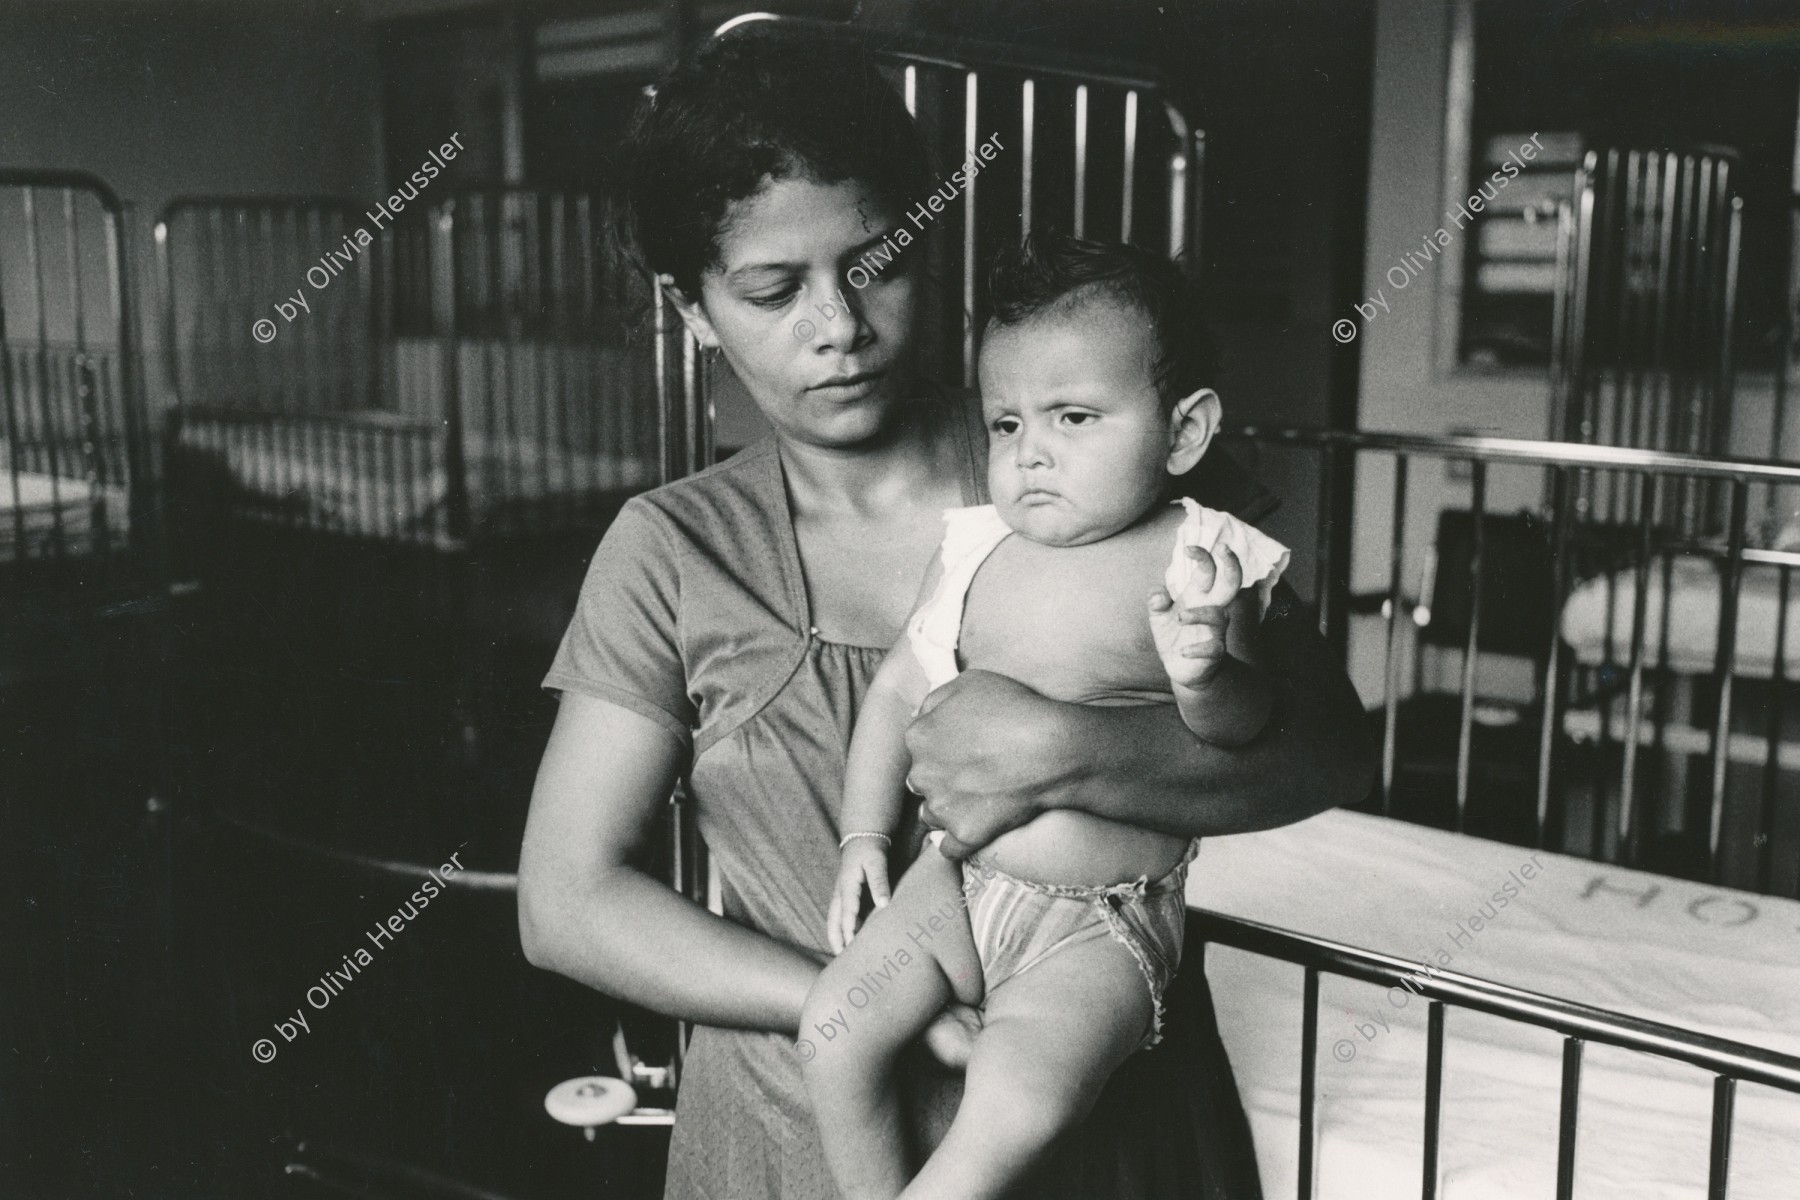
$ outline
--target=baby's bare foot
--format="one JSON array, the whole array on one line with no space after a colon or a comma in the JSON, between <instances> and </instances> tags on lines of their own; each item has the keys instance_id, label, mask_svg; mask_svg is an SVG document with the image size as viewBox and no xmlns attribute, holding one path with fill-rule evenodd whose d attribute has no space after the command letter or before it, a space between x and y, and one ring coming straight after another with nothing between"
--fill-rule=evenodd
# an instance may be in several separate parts
<instances>
[{"instance_id":1,"label":"baby's bare foot","mask_svg":"<svg viewBox=\"0 0 1800 1200\"><path fill-rule=\"evenodd\" d=\"M981 1017L978 1011L964 1004L951 1003L937 1016L923 1034L924 1042L936 1060L946 1067L956 1071L965 1069L971 1056L975 1038L981 1028Z\"/></svg>"}]
</instances>

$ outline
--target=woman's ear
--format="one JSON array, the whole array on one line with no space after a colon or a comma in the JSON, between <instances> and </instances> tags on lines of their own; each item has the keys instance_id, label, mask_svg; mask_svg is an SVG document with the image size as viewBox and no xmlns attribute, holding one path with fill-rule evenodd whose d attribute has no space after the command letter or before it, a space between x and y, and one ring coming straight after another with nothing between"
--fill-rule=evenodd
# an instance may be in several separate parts
<instances>
[{"instance_id":1,"label":"woman's ear","mask_svg":"<svg viewBox=\"0 0 1800 1200\"><path fill-rule=\"evenodd\" d=\"M1170 415L1170 451L1167 461L1167 470L1172 475L1184 475L1202 458L1222 420L1222 404L1216 392L1207 388L1202 388L1177 402Z\"/></svg>"},{"instance_id":2,"label":"woman's ear","mask_svg":"<svg viewBox=\"0 0 1800 1200\"><path fill-rule=\"evenodd\" d=\"M664 274L658 277L663 293L674 306L687 328L704 349L717 350L720 346L720 338L697 299L690 299L675 285L672 275Z\"/></svg>"}]
</instances>

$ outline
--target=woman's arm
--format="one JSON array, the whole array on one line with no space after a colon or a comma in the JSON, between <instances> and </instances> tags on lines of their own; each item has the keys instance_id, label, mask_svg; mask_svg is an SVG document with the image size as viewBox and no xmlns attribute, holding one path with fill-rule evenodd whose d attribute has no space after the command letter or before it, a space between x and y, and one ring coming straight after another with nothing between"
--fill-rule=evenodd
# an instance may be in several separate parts
<instances>
[{"instance_id":1,"label":"woman's arm","mask_svg":"<svg viewBox=\"0 0 1800 1200\"><path fill-rule=\"evenodd\" d=\"M603 700L565 691L533 791L519 868L519 920L524 953L531 963L661 1013L711 1025L770 1030L792 1035L820 964L800 950L724 920L682 896L637 865L666 807L689 748L676 735L649 718Z\"/></svg>"},{"instance_id":2,"label":"woman's arm","mask_svg":"<svg viewBox=\"0 0 1800 1200\"><path fill-rule=\"evenodd\" d=\"M942 849L953 856L965 855L1048 809L1073 808L1182 836L1210 836L1278 827L1363 798L1374 780L1376 754L1356 692L1290 588L1278 584L1270 611L1259 629L1261 657L1274 682L1274 709L1262 733L1245 745L1226 749L1193 738L1172 705L1098 707L1057 703L1001 676L971 670L934 692L908 732L912 784L927 797L926 816L949 832Z\"/></svg>"}]
</instances>

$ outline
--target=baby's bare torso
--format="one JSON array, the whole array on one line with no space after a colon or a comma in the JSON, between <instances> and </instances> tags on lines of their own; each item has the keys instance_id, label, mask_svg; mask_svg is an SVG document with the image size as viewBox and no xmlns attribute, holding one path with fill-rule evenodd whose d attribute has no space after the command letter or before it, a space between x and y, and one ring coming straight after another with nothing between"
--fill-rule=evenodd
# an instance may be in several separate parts
<instances>
[{"instance_id":1,"label":"baby's bare torso","mask_svg":"<svg viewBox=\"0 0 1800 1200\"><path fill-rule=\"evenodd\" d=\"M1184 510L1170 506L1153 518L1103 541L1075 547L1050 547L1013 534L998 545L977 571L966 598L958 650L958 666L1007 676L1054 700L1097 704L1173 704L1168 677L1154 646L1148 618L1148 597L1162 583ZM1166 874L1185 854L1187 840L1071 810L1055 810L996 840L979 853L1003 871L1040 882L1092 886Z\"/></svg>"}]
</instances>

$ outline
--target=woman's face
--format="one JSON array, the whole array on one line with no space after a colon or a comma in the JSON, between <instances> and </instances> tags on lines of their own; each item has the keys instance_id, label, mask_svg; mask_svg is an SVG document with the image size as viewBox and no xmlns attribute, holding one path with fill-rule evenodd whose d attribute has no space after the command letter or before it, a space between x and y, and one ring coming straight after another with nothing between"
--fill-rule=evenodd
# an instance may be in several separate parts
<instances>
[{"instance_id":1,"label":"woman's face","mask_svg":"<svg viewBox=\"0 0 1800 1200\"><path fill-rule=\"evenodd\" d=\"M698 303L676 298L682 316L703 346L718 348L768 420L786 437L822 446L852 446L882 435L914 395L912 351L918 242L901 252L890 238L904 218L860 181L825 184L799 178L766 181L761 190L729 207L720 237L719 264L703 275Z\"/></svg>"}]
</instances>

